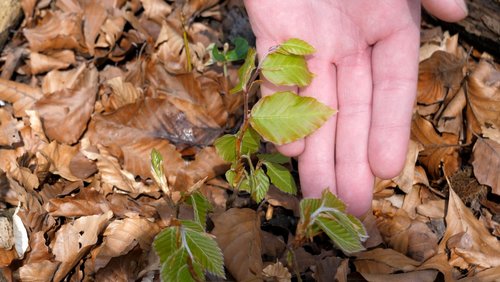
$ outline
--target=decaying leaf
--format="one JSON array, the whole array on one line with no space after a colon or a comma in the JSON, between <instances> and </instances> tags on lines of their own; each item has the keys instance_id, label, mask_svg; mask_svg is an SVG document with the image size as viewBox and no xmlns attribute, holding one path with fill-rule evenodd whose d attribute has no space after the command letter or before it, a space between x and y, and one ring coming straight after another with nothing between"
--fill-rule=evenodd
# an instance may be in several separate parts
<instances>
[{"instance_id":1,"label":"decaying leaf","mask_svg":"<svg viewBox=\"0 0 500 282\"><path fill-rule=\"evenodd\" d=\"M473 160L474 174L477 178L480 183L485 184L492 187L492 192L500 196L500 144L493 140L489 139L478 138L474 147L473 152Z\"/></svg>"},{"instance_id":2,"label":"decaying leaf","mask_svg":"<svg viewBox=\"0 0 500 282\"><path fill-rule=\"evenodd\" d=\"M239 281L244 281L256 279L260 276L263 268L261 256L261 251L260 224L256 212L249 209L237 209L233 208L213 219L215 227L212 232L216 237L218 244L222 250L224 255L224 264L235 279Z\"/></svg>"},{"instance_id":3,"label":"decaying leaf","mask_svg":"<svg viewBox=\"0 0 500 282\"><path fill-rule=\"evenodd\" d=\"M30 86L26 84L7 80L0 78L0 100L2 100L13 104L14 112L15 117L21 117L25 114L25 110L30 109L36 101L37 101L42 97L42 93L39 88Z\"/></svg>"}]
</instances>

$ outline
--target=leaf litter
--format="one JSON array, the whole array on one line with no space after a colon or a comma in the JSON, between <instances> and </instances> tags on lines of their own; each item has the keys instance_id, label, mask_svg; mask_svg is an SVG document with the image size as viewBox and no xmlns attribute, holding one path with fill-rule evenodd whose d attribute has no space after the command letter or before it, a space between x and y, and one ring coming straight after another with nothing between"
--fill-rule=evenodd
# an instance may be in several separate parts
<instances>
[{"instance_id":1,"label":"leaf litter","mask_svg":"<svg viewBox=\"0 0 500 282\"><path fill-rule=\"evenodd\" d=\"M412 124L411 144L405 168L399 176L390 180L377 180L372 211L362 219L370 238L365 243L366 251L348 255L335 250L326 236L292 250L291 245L298 218L298 199L272 188L261 206L257 206L244 194L233 194L224 178L228 163L218 157L213 146L214 140L225 133L234 133L242 117L242 96L228 94L228 89L237 85L238 69L229 65L227 78L219 66L209 64L208 44L221 45L232 40L226 27L236 14L245 14L241 1L93 1L59 0L53 3L21 0L25 18L0 55L0 267L0 278L8 281L127 280L159 281L159 260L151 245L156 234L169 225L172 211L162 199L161 189L153 182L150 172L150 152L154 148L162 154L168 183L179 194L196 183L215 208L208 226L224 253L228 280L291 281L299 276L306 281L364 279L368 281L435 280L443 277L445 281L492 281L500 277L500 208L498 201L500 194L500 69L495 57L463 49L457 35L452 36L438 28L423 28L417 103ZM14 244L26 243L14 235L14 221L18 230L25 230L28 237L27 250L17 254ZM260 153L273 153L273 146L265 146Z\"/></svg>"}]
</instances>

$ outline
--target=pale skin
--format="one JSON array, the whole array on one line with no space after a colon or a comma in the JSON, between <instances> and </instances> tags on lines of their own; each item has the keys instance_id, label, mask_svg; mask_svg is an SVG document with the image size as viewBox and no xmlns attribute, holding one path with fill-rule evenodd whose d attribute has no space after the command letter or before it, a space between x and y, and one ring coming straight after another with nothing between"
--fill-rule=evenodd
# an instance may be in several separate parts
<instances>
[{"instance_id":1,"label":"pale skin","mask_svg":"<svg viewBox=\"0 0 500 282\"><path fill-rule=\"evenodd\" d=\"M304 139L278 147L279 151L285 155L298 157L301 187L304 197L319 197L323 189L327 187L347 203L349 212L360 216L370 209L375 176L386 179L397 176L403 167L409 139L411 118L416 92L418 69L419 34L421 1L414 0L245 0L245 4L257 42L257 50L260 58L272 47L290 38L300 38L314 46L317 52L307 58L308 67L316 75L312 83L303 89L291 88L302 96L311 96L338 110L338 114L329 119L319 130ZM444 21L458 21L466 16L467 10L463 0L422 0L422 4L427 11ZM274 86L264 81L261 88L263 95L290 88Z\"/></svg>"}]
</instances>

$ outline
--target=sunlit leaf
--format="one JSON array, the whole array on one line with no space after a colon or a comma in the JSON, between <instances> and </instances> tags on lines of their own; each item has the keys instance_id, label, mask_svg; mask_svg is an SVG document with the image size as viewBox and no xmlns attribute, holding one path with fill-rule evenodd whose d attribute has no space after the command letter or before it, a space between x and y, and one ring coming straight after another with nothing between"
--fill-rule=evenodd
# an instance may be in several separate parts
<instances>
[{"instance_id":1,"label":"sunlit leaf","mask_svg":"<svg viewBox=\"0 0 500 282\"><path fill-rule=\"evenodd\" d=\"M153 245L157 253L160 258L160 262L165 262L170 255L176 250L178 249L179 244L177 241L177 235L178 227L174 226L166 228L157 235L153 243Z\"/></svg>"},{"instance_id":2,"label":"sunlit leaf","mask_svg":"<svg viewBox=\"0 0 500 282\"><path fill-rule=\"evenodd\" d=\"M308 85L312 82L313 74L308 70L306 62L303 56L295 55L287 55L276 52L268 55L262 63L262 73L266 79L274 84L279 85L295 86L303 87Z\"/></svg>"},{"instance_id":3,"label":"sunlit leaf","mask_svg":"<svg viewBox=\"0 0 500 282\"><path fill-rule=\"evenodd\" d=\"M151 152L151 166L152 174L155 180L164 192L167 193L168 191L168 185L166 177L164 173L163 158L160 152L154 148Z\"/></svg>"},{"instance_id":4,"label":"sunlit leaf","mask_svg":"<svg viewBox=\"0 0 500 282\"><path fill-rule=\"evenodd\" d=\"M321 199L313 198L305 198L300 201L300 216L301 220L307 220L311 215L313 213L321 206Z\"/></svg>"},{"instance_id":5,"label":"sunlit leaf","mask_svg":"<svg viewBox=\"0 0 500 282\"><path fill-rule=\"evenodd\" d=\"M293 177L288 169L282 165L270 162L263 162L267 169L267 174L271 181L271 183L284 192L289 193L295 195L297 190L295 182Z\"/></svg>"},{"instance_id":6,"label":"sunlit leaf","mask_svg":"<svg viewBox=\"0 0 500 282\"><path fill-rule=\"evenodd\" d=\"M297 95L292 92L279 92L272 95L264 97L258 101L252 109L250 120L251 126L262 136L266 139L278 145L286 144L304 137L310 134L319 128L335 111L311 97L302 97Z\"/></svg>"},{"instance_id":7,"label":"sunlit leaf","mask_svg":"<svg viewBox=\"0 0 500 282\"><path fill-rule=\"evenodd\" d=\"M336 221L326 218L322 217L318 217L315 221L334 243L343 251L347 253L352 253L364 250L364 248L359 240L357 234L354 234L347 229L343 225Z\"/></svg>"},{"instance_id":8,"label":"sunlit leaf","mask_svg":"<svg viewBox=\"0 0 500 282\"><path fill-rule=\"evenodd\" d=\"M206 232L204 228L199 222L191 220L180 220L183 229L202 233Z\"/></svg>"},{"instance_id":9,"label":"sunlit leaf","mask_svg":"<svg viewBox=\"0 0 500 282\"><path fill-rule=\"evenodd\" d=\"M235 45L234 49L227 52L226 56L226 60L229 61L236 61L241 60L245 58L249 49L249 45L247 41L243 38L241 37L237 37L233 40L233 44Z\"/></svg>"},{"instance_id":10,"label":"sunlit leaf","mask_svg":"<svg viewBox=\"0 0 500 282\"><path fill-rule=\"evenodd\" d=\"M192 205L194 213L194 220L200 224L204 228L206 228L206 220L207 212L212 209L211 205L207 198L202 194L200 192L196 192L192 194L191 194L188 200L188 203Z\"/></svg>"},{"instance_id":11,"label":"sunlit leaf","mask_svg":"<svg viewBox=\"0 0 500 282\"><path fill-rule=\"evenodd\" d=\"M223 264L223 257L222 252L218 245L213 237L204 232L199 232L188 229L182 229L183 236L187 245L188 251L193 257L192 258L194 262L198 263L205 269L209 272L220 277L225 278L225 274ZM174 281L183 281L181 280L171 280Z\"/></svg>"},{"instance_id":12,"label":"sunlit leaf","mask_svg":"<svg viewBox=\"0 0 500 282\"><path fill-rule=\"evenodd\" d=\"M313 46L302 40L296 38L292 38L280 44L278 50L277 48L277 52L280 52L285 54L302 55L308 55L312 54L316 51Z\"/></svg>"},{"instance_id":13,"label":"sunlit leaf","mask_svg":"<svg viewBox=\"0 0 500 282\"><path fill-rule=\"evenodd\" d=\"M260 159L259 160L270 162L272 163L283 164L287 163L290 161L290 157L287 157L279 153L273 153L271 154L259 154L256 156Z\"/></svg>"},{"instance_id":14,"label":"sunlit leaf","mask_svg":"<svg viewBox=\"0 0 500 282\"><path fill-rule=\"evenodd\" d=\"M230 93L233 94L241 91L245 89L246 89L248 83L252 75L253 71L256 68L255 65L256 52L254 48L249 48L248 51L245 61L245 63L241 66L239 70L238 69L239 82L234 88L230 90Z\"/></svg>"},{"instance_id":15,"label":"sunlit leaf","mask_svg":"<svg viewBox=\"0 0 500 282\"><path fill-rule=\"evenodd\" d=\"M262 201L267 193L269 189L270 182L268 177L263 170L264 169L257 169L254 173L250 178L250 184L252 188L252 195L255 201L258 203Z\"/></svg>"}]
</instances>

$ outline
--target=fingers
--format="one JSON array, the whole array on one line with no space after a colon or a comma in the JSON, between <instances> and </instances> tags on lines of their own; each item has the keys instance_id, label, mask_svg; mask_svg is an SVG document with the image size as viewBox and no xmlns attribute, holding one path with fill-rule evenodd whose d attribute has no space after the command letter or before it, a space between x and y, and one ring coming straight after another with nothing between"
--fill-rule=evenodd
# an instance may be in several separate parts
<instances>
[{"instance_id":1,"label":"fingers","mask_svg":"<svg viewBox=\"0 0 500 282\"><path fill-rule=\"evenodd\" d=\"M435 16L444 21L453 22L458 21L466 17L468 12L466 4L464 0L422 0L422 4L427 11L431 14Z\"/></svg>"},{"instance_id":2,"label":"fingers","mask_svg":"<svg viewBox=\"0 0 500 282\"><path fill-rule=\"evenodd\" d=\"M304 150L305 141L302 139L285 145L277 146L279 152L286 156L294 157L300 155ZM261 85L261 92L262 96L270 95L276 92L287 91L291 91L297 93L297 87L283 86L277 86L271 83L263 78L263 82ZM261 40L257 40L257 51L259 55L259 59L262 59L268 52L269 48L278 44L278 42L265 41Z\"/></svg>"},{"instance_id":3,"label":"fingers","mask_svg":"<svg viewBox=\"0 0 500 282\"><path fill-rule=\"evenodd\" d=\"M377 42L373 48L372 53L373 92L372 119L370 130L368 153L371 169L376 176L383 178L391 178L398 175L404 164L410 131L411 118L416 92L418 69L419 30L416 24L394 33L381 41Z\"/></svg>"},{"instance_id":4,"label":"fingers","mask_svg":"<svg viewBox=\"0 0 500 282\"><path fill-rule=\"evenodd\" d=\"M335 132L336 117L333 116L319 129L305 139L306 144L304 151L299 157L299 168L300 180L302 191L304 197L321 197L321 193L325 188L329 187L332 192L336 192L335 185L335 168L334 164ZM316 75L312 82L309 86L300 89L300 96L310 96L335 109L337 108L336 93L336 73L334 65L325 60L317 58L313 58L308 61L308 68Z\"/></svg>"},{"instance_id":5,"label":"fingers","mask_svg":"<svg viewBox=\"0 0 500 282\"><path fill-rule=\"evenodd\" d=\"M371 63L370 58L372 50L368 49L360 53L346 57L337 62L337 82L339 111L337 116L336 151L336 161L335 165L337 190L339 196L348 206L348 211L360 217L371 207L374 179L368 160L368 142L371 114L372 84Z\"/></svg>"}]
</instances>

